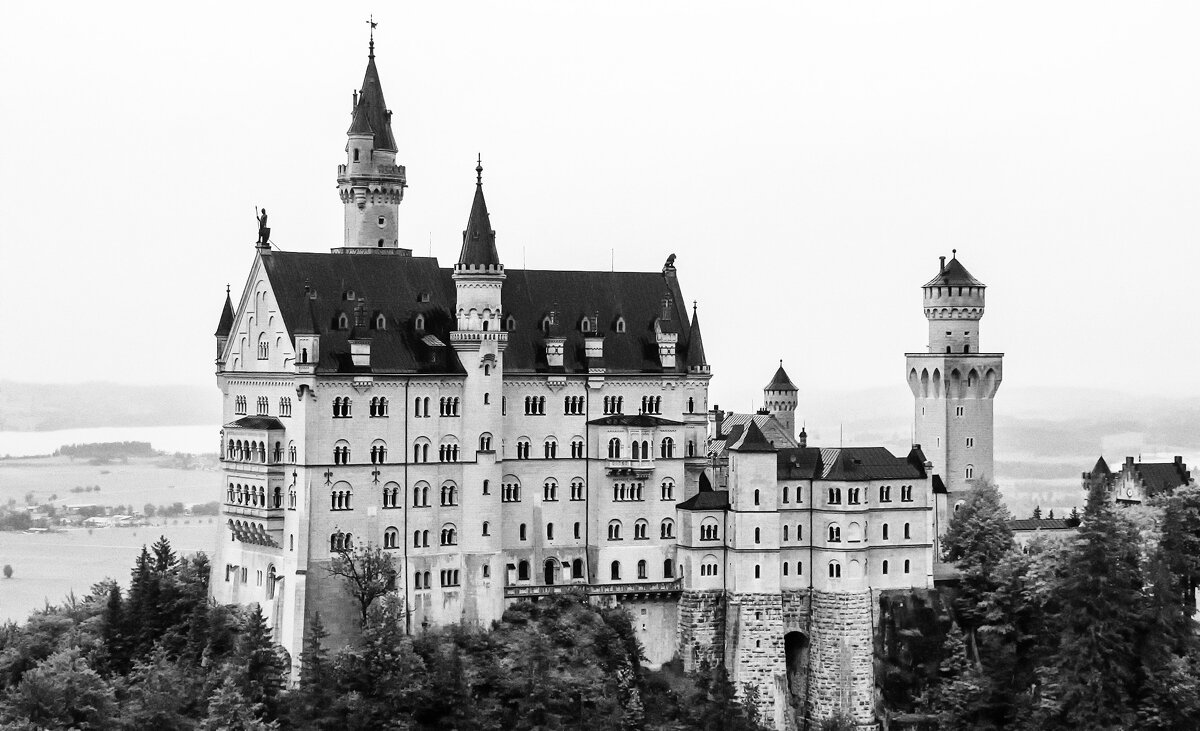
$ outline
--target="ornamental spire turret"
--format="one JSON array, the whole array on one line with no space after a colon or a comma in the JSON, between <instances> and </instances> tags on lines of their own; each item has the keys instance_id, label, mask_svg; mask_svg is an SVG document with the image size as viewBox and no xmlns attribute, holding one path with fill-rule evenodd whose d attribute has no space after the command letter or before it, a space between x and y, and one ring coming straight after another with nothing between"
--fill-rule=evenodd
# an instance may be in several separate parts
<instances>
[{"instance_id":1,"label":"ornamental spire turret","mask_svg":"<svg viewBox=\"0 0 1200 731\"><path fill-rule=\"evenodd\" d=\"M502 269L496 246L495 232L491 227L490 218L482 188L482 171L481 156L478 157L476 169L477 182L467 226L463 233L463 241L456 269L464 267L489 269L495 267Z\"/></svg>"},{"instance_id":2,"label":"ornamental spire turret","mask_svg":"<svg viewBox=\"0 0 1200 731\"><path fill-rule=\"evenodd\" d=\"M354 93L351 124L347 131L346 162L338 167L338 189L344 208L345 222L343 251L349 249L359 253L368 248L390 254L411 253L407 250L399 250L397 227L398 208L407 186L404 166L396 164L397 147L391 126L392 112L387 108L375 60L373 33L375 22L369 21L372 29L367 66L361 88Z\"/></svg>"}]
</instances>

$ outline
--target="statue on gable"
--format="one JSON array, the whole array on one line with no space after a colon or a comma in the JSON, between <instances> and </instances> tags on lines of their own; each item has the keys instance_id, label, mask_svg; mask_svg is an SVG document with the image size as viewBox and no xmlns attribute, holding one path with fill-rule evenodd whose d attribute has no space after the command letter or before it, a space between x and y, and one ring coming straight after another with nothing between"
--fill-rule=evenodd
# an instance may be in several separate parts
<instances>
[{"instance_id":1,"label":"statue on gable","mask_svg":"<svg viewBox=\"0 0 1200 731\"><path fill-rule=\"evenodd\" d=\"M258 231L258 237L257 244L260 246L267 246L269 241L270 233L270 229L267 224L268 220L267 212L265 208L260 211L256 206L256 217L259 226Z\"/></svg>"}]
</instances>

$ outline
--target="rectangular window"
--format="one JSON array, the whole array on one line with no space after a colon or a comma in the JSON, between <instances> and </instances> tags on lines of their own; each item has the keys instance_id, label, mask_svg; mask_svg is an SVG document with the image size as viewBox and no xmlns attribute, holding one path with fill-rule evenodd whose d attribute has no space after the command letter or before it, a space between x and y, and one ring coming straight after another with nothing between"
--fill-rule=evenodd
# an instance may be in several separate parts
<instances>
[{"instance_id":1,"label":"rectangular window","mask_svg":"<svg viewBox=\"0 0 1200 731\"><path fill-rule=\"evenodd\" d=\"M966 447L973 447L974 445L974 438L972 437L967 437L966 440Z\"/></svg>"},{"instance_id":2,"label":"rectangular window","mask_svg":"<svg viewBox=\"0 0 1200 731\"><path fill-rule=\"evenodd\" d=\"M964 416L965 407L961 406L957 406L955 409L955 413L956 417L960 417Z\"/></svg>"}]
</instances>

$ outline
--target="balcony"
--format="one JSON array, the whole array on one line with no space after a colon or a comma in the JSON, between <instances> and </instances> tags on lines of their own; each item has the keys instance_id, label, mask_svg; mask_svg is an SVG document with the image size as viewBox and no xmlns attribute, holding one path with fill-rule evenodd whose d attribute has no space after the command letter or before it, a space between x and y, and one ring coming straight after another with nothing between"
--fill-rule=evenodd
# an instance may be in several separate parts
<instances>
[{"instance_id":1,"label":"balcony","mask_svg":"<svg viewBox=\"0 0 1200 731\"><path fill-rule=\"evenodd\" d=\"M607 473L611 476L620 476L647 477L655 468L654 459L643 460L621 459L609 459L605 461Z\"/></svg>"},{"instance_id":2,"label":"balcony","mask_svg":"<svg viewBox=\"0 0 1200 731\"><path fill-rule=\"evenodd\" d=\"M506 585L504 591L505 597L521 599L549 596L573 592L583 589L589 596L651 596L664 597L678 594L681 590L681 581L676 579L668 581L649 581L591 585L584 583L576 583L549 585Z\"/></svg>"},{"instance_id":3,"label":"balcony","mask_svg":"<svg viewBox=\"0 0 1200 731\"><path fill-rule=\"evenodd\" d=\"M285 510L283 507L273 508L232 504L226 504L221 508L224 514L230 516L238 516L263 520L283 520Z\"/></svg>"}]
</instances>

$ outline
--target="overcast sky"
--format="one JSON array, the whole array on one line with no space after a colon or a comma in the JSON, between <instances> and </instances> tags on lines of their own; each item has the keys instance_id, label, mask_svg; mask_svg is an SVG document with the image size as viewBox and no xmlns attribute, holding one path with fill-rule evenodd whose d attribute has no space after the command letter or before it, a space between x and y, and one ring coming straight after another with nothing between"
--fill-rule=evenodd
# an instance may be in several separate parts
<instances>
[{"instance_id":1,"label":"overcast sky","mask_svg":"<svg viewBox=\"0 0 1200 731\"><path fill-rule=\"evenodd\" d=\"M410 186L401 207L401 245L454 263L473 192L475 155L482 151L485 188L502 259L512 268L608 269L657 270L675 252L684 296L699 301L716 402L742 411L758 401L779 357L804 393L904 384L904 352L925 349L920 289L951 249L989 288L982 349L1006 352L1006 388L1061 385L1195 395L1197 231L1200 220L1200 3L795 3L611 2L332 4L303 8L295 3L0 4L0 300L0 380L212 383L214 331L228 281L238 293L252 262L256 204L270 209L274 243L287 250L324 251L341 244L342 209L335 190L354 90L366 67L367 13L376 14L377 62Z\"/></svg>"}]
</instances>

